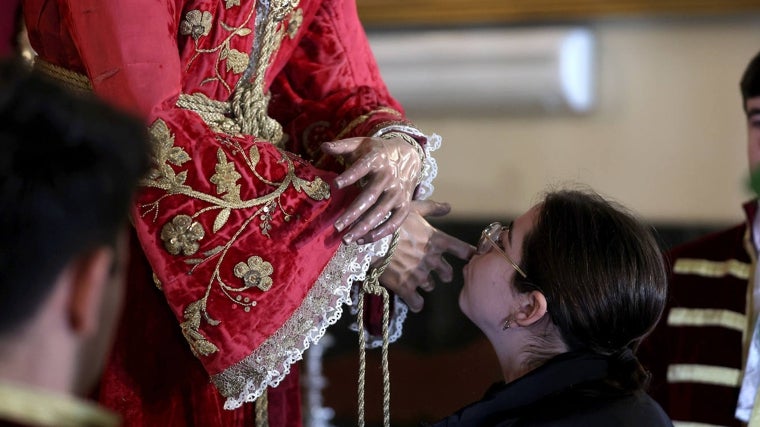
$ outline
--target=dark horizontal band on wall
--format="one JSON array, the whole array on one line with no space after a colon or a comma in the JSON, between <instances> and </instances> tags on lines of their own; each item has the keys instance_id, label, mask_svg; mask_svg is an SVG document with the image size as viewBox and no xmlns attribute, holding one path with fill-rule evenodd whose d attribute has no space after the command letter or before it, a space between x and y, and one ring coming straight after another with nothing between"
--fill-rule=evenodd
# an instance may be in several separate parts
<instances>
[{"instance_id":1,"label":"dark horizontal band on wall","mask_svg":"<svg viewBox=\"0 0 760 427\"><path fill-rule=\"evenodd\" d=\"M529 23L551 21L581 20L606 17L627 17L653 15L676 16L730 14L735 13L760 12L760 1L754 0L550 0L357 0L361 20L368 26L399 26L456 24L461 25L507 23Z\"/></svg>"}]
</instances>

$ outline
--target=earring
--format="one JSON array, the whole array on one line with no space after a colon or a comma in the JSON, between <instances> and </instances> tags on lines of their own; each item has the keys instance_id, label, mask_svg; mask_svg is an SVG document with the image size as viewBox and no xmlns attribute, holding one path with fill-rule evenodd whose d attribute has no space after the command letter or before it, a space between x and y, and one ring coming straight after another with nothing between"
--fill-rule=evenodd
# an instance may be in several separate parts
<instances>
[{"instance_id":1,"label":"earring","mask_svg":"<svg viewBox=\"0 0 760 427\"><path fill-rule=\"evenodd\" d=\"M503 327L503 331L507 331L506 330L511 328L512 321L511 319L507 319L504 324Z\"/></svg>"}]
</instances>

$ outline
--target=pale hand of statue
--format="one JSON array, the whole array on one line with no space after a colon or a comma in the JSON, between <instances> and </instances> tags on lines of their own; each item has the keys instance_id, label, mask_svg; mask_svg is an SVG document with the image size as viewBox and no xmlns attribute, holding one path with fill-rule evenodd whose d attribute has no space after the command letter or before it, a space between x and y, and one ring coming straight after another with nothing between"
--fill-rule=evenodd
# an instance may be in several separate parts
<instances>
[{"instance_id":1,"label":"pale hand of statue","mask_svg":"<svg viewBox=\"0 0 760 427\"><path fill-rule=\"evenodd\" d=\"M399 242L388 267L380 278L381 284L401 297L413 312L422 311L424 300L418 289L428 292L434 290L435 280L430 274L434 271L442 282L450 282L453 278L453 268L442 256L447 253L466 261L474 254L475 248L471 245L441 231L429 224L424 217L438 217L446 215L450 210L449 205L428 200L412 202L412 210L400 229Z\"/></svg>"},{"instance_id":2,"label":"pale hand of statue","mask_svg":"<svg viewBox=\"0 0 760 427\"><path fill-rule=\"evenodd\" d=\"M335 222L335 226L338 231L346 230L343 239L346 243L355 242L364 244L376 241L397 231L410 212L412 199L420 176L422 160L417 150L409 143L398 137L385 139L377 137L358 137L323 143L322 150L328 154L343 157L349 168L335 178L336 188L343 188L358 183L362 186L362 191L348 208Z\"/></svg>"}]
</instances>

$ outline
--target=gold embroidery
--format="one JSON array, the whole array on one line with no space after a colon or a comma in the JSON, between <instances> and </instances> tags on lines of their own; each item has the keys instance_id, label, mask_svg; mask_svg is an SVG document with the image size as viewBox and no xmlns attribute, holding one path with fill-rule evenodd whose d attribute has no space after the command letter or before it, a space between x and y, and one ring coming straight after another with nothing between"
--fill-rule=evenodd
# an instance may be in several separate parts
<instances>
[{"instance_id":1,"label":"gold embroidery","mask_svg":"<svg viewBox=\"0 0 760 427\"><path fill-rule=\"evenodd\" d=\"M185 35L190 35L194 40L198 40L201 37L209 34L212 26L213 15L207 11L191 10L185 15L185 19L180 22L180 34Z\"/></svg>"},{"instance_id":2,"label":"gold embroidery","mask_svg":"<svg viewBox=\"0 0 760 427\"><path fill-rule=\"evenodd\" d=\"M242 177L235 169L235 164L227 161L227 157L223 150L220 148L217 153L218 162L215 168L216 172L209 180L212 183L217 185L217 193L221 195L224 200L237 202L240 201L240 186L236 181ZM256 149L255 145L252 150Z\"/></svg>"},{"instance_id":3,"label":"gold embroidery","mask_svg":"<svg viewBox=\"0 0 760 427\"><path fill-rule=\"evenodd\" d=\"M196 253L200 246L198 242L204 237L205 233L204 229L198 222L194 222L190 216L184 215L177 215L170 223L166 223L162 229L160 235L168 252L173 255L178 255L181 251L184 256L192 255Z\"/></svg>"},{"instance_id":4,"label":"gold embroidery","mask_svg":"<svg viewBox=\"0 0 760 427\"><path fill-rule=\"evenodd\" d=\"M293 182L294 188L299 192L303 190L310 198L319 201L329 198L330 192L329 185L319 177L315 177L314 181L307 181L296 177Z\"/></svg>"},{"instance_id":5,"label":"gold embroidery","mask_svg":"<svg viewBox=\"0 0 760 427\"><path fill-rule=\"evenodd\" d=\"M213 325L219 324L219 322L208 317L205 305L205 300L199 300L187 306L184 312L184 316L185 322L180 324L182 332L191 347L191 350L196 357L203 356L208 356L218 351L217 347L206 339L199 331L202 313L208 322Z\"/></svg>"},{"instance_id":6,"label":"gold embroidery","mask_svg":"<svg viewBox=\"0 0 760 427\"><path fill-rule=\"evenodd\" d=\"M271 264L258 256L248 258L247 263L239 262L234 268L234 273L236 277L243 279L246 288L256 287L263 291L267 291L270 289L273 282L270 276L273 272L273 268Z\"/></svg>"},{"instance_id":7,"label":"gold embroidery","mask_svg":"<svg viewBox=\"0 0 760 427\"><path fill-rule=\"evenodd\" d=\"M235 49L230 48L223 50L220 59L226 59L227 63L227 71L231 70L235 74L239 74L243 73L246 69L249 61L249 56L245 53L239 51Z\"/></svg>"},{"instance_id":8,"label":"gold embroidery","mask_svg":"<svg viewBox=\"0 0 760 427\"><path fill-rule=\"evenodd\" d=\"M265 76L273 54L278 49L287 30L282 23L284 19L298 4L299 0L273 0L268 3L262 2L257 2L259 8L257 12L261 23L256 25L256 48L253 53L249 67L238 82L231 101L231 110L240 127L241 133L263 138L275 144L282 144L283 133L281 125L267 114L270 96L265 90Z\"/></svg>"},{"instance_id":9,"label":"gold embroidery","mask_svg":"<svg viewBox=\"0 0 760 427\"><path fill-rule=\"evenodd\" d=\"M292 12L289 20L286 32L290 39L294 39L303 21L303 9L299 8Z\"/></svg>"},{"instance_id":10,"label":"gold embroidery","mask_svg":"<svg viewBox=\"0 0 760 427\"><path fill-rule=\"evenodd\" d=\"M153 124L149 130L151 139L153 154L153 167L148 174L148 180L160 186L170 192L180 192L189 189L184 183L186 176L186 170L177 175L171 165L180 166L190 160L190 156L185 152L183 148L174 146L174 137L170 132L165 122L159 119Z\"/></svg>"},{"instance_id":11,"label":"gold embroidery","mask_svg":"<svg viewBox=\"0 0 760 427\"><path fill-rule=\"evenodd\" d=\"M339 132L335 139L341 139L355 128L362 123L366 122L372 115L379 113L386 113L393 114L398 116L402 116L402 114L396 110L387 107L383 107L376 110L371 111L352 120L341 132Z\"/></svg>"},{"instance_id":12,"label":"gold embroidery","mask_svg":"<svg viewBox=\"0 0 760 427\"><path fill-rule=\"evenodd\" d=\"M268 3L264 2L253 2L249 14L240 25L234 27L220 21L220 26L230 34L218 45L209 49L201 49L195 39L195 54L188 62L188 68L199 55L218 53L215 66L215 75L204 79L201 84L218 81L233 95L228 102L208 99L204 94L181 94L176 105L197 112L213 130L234 135L242 134L255 136L277 144L283 144L283 133L281 125L267 114L270 96L266 93L264 78L273 54L278 48L285 34L293 30L293 37L303 19L302 10L293 14L286 29L281 22L298 5L298 0L273 0ZM230 42L233 36L249 36L252 31L248 26L255 11L258 13L256 20L256 44L251 56L230 47ZM241 75L234 92L222 77L219 68L221 61L226 61L226 70ZM228 1L227 8L231 7L233 3Z\"/></svg>"},{"instance_id":13,"label":"gold embroidery","mask_svg":"<svg viewBox=\"0 0 760 427\"><path fill-rule=\"evenodd\" d=\"M234 6L239 6L240 4L240 0L225 0L225 8L228 9L229 9Z\"/></svg>"},{"instance_id":14,"label":"gold embroidery","mask_svg":"<svg viewBox=\"0 0 760 427\"><path fill-rule=\"evenodd\" d=\"M224 86L227 91L231 94L231 88L220 73L220 63L226 60L226 71L231 71L235 74L242 74L248 66L249 60L249 54L230 48L230 43L233 37L243 37L248 36L253 32L247 26L251 20L257 2L252 2L251 9L240 25L233 26L220 21L219 24L228 34L219 44L210 48L199 48L199 37L208 35L213 24L213 17L209 12L191 11L186 14L186 18L180 23L180 34L193 36L195 54L188 61L186 68L189 69L193 62L202 54L216 54L214 70L214 75L203 80L201 85L213 82L218 82ZM233 6L236 1L239 5L239 0L227 0L226 8Z\"/></svg>"},{"instance_id":15,"label":"gold embroidery","mask_svg":"<svg viewBox=\"0 0 760 427\"><path fill-rule=\"evenodd\" d=\"M279 183L265 178L256 170L261 155L256 145L245 151L239 142L231 138L218 137L217 161L214 172L207 181L215 186L216 195L198 191L185 184L189 170L180 170L183 165L192 159L182 148L174 145L175 138L164 121L159 118L150 128L153 150L153 168L141 185L166 191L152 202L140 206L143 217L152 211L155 221L158 217L161 202L168 197L179 195L195 199L208 204L191 215L187 214L177 215L161 229L161 237L167 250L173 255L188 257L202 251L200 256L183 260L189 267L188 274L194 273L197 268L212 260L216 260L207 280L207 287L204 296L187 306L184 313L185 320L182 324L182 330L196 354L206 356L216 351L216 347L201 334L200 327L203 320L213 326L220 323L211 318L207 310L207 299L215 285L231 301L248 311L257 304L251 297L238 294L254 288L264 292L272 286L272 265L258 256L249 257L247 263L238 263L233 270L236 277L243 279L243 287L230 286L220 275L220 268L230 249L251 223L258 220L262 235L269 236L274 215L280 215L284 221L290 221L293 215L282 206L279 199L289 187L298 192L302 192L315 201L330 198L330 186L318 176L309 181L295 175L295 157L281 150L278 162L287 168L285 175ZM246 218L226 234L230 236L224 243L213 247L201 244L206 232L197 219L202 215L215 214L211 233L215 234L227 227L232 211L241 212ZM238 165L227 156L236 157L250 176L271 187L271 191L256 198L245 200L241 199L241 185L238 181L243 176L237 169ZM230 147L229 154L223 148Z\"/></svg>"},{"instance_id":16,"label":"gold embroidery","mask_svg":"<svg viewBox=\"0 0 760 427\"><path fill-rule=\"evenodd\" d=\"M163 291L161 282L157 275L154 273L152 273L152 277L154 284L159 291Z\"/></svg>"}]
</instances>

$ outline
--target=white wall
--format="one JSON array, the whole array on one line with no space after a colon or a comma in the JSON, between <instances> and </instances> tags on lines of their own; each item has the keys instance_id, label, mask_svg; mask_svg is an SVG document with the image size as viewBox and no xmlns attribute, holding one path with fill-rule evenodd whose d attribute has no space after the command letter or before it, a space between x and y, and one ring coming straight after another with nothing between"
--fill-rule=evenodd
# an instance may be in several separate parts
<instances>
[{"instance_id":1,"label":"white wall","mask_svg":"<svg viewBox=\"0 0 760 427\"><path fill-rule=\"evenodd\" d=\"M452 217L500 217L522 213L548 185L571 181L585 183L599 191L618 200L649 220L701 223L732 222L741 218L739 204L751 194L744 188L747 172L745 148L745 125L737 83L747 62L760 48L760 15L730 18L672 19L651 19L600 21L590 24L597 37L598 78L596 110L585 116L555 115L516 115L433 116L421 111L408 111L409 116L425 131L438 133L444 137L444 146L437 154L440 170L436 185L435 199L450 201L453 206Z\"/></svg>"}]
</instances>

